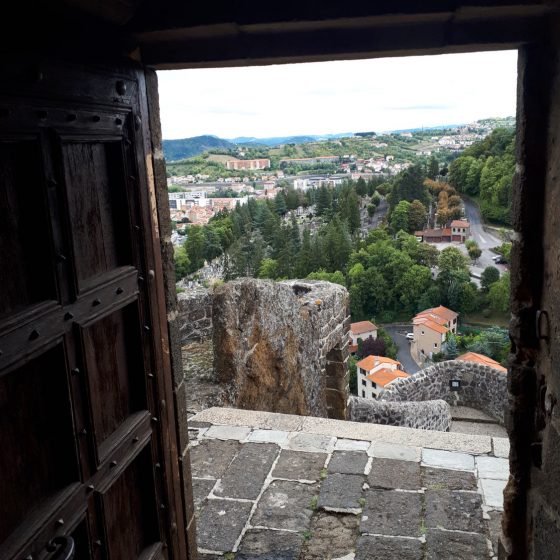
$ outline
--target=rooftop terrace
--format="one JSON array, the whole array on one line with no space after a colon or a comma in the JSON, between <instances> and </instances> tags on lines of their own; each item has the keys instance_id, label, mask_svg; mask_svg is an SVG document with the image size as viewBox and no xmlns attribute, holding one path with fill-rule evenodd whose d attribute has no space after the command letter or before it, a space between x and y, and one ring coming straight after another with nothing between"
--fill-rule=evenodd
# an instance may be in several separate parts
<instances>
[{"instance_id":1,"label":"rooftop terrace","mask_svg":"<svg viewBox=\"0 0 560 560\"><path fill-rule=\"evenodd\" d=\"M213 408L201 412L189 420L190 448L200 559L273 560L446 560L496 558L503 498L502 494L509 472L508 461L509 443L507 439L480 435L440 432L253 411Z\"/></svg>"}]
</instances>

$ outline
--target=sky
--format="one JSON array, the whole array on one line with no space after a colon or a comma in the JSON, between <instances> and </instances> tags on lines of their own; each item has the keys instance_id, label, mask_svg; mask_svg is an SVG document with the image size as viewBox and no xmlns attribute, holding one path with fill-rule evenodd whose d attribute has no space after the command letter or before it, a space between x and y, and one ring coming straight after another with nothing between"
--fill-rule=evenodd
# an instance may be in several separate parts
<instances>
[{"instance_id":1,"label":"sky","mask_svg":"<svg viewBox=\"0 0 560 560\"><path fill-rule=\"evenodd\" d=\"M227 138L243 136L260 137L370 131L377 132L409 128L468 123L481 118L515 115L517 68L517 51L493 52L327 62L251 67L158 71L162 130L164 139L184 138L206 134Z\"/></svg>"}]
</instances>

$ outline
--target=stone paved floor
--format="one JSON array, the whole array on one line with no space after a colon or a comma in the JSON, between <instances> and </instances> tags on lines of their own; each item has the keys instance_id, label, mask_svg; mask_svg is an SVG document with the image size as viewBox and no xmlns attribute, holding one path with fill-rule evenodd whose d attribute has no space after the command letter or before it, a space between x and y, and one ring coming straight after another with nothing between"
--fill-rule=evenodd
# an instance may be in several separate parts
<instances>
[{"instance_id":1,"label":"stone paved floor","mask_svg":"<svg viewBox=\"0 0 560 560\"><path fill-rule=\"evenodd\" d=\"M379 558L385 560L468 560L495 558L502 506L502 493L508 474L507 441L496 441L491 447L493 453L478 454L406 445L397 442L343 438L322 434L276 429L273 421L260 422L268 428L221 425L198 421L198 415L190 421L192 475L197 519L198 543L201 560L367 560Z\"/></svg>"}]
</instances>

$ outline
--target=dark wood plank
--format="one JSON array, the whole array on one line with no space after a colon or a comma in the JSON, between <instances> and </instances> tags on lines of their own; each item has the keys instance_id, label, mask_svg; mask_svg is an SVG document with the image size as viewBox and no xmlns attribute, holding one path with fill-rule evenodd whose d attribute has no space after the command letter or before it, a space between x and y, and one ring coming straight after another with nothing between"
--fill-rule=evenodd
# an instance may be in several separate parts
<instances>
[{"instance_id":1,"label":"dark wood plank","mask_svg":"<svg viewBox=\"0 0 560 560\"><path fill-rule=\"evenodd\" d=\"M2 506L0 510L0 543L24 520L28 512L59 491L79 480L70 401L67 384L67 374L63 349L59 345L19 369L0 378L0 469L2 480Z\"/></svg>"}]
</instances>

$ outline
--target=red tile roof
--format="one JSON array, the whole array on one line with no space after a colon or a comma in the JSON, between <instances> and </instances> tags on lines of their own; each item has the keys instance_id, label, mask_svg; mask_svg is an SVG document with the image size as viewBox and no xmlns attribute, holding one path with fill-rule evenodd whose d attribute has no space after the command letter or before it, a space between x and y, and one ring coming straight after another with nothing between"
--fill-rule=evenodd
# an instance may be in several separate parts
<instances>
[{"instance_id":1,"label":"red tile roof","mask_svg":"<svg viewBox=\"0 0 560 560\"><path fill-rule=\"evenodd\" d=\"M453 220L451 223L451 227L460 228L468 228L470 227L470 223L466 220Z\"/></svg>"},{"instance_id":2,"label":"red tile roof","mask_svg":"<svg viewBox=\"0 0 560 560\"><path fill-rule=\"evenodd\" d=\"M356 366L366 371L370 371L375 367L381 364L386 364L397 365L397 368L401 366L400 362L387 357L370 355L358 362Z\"/></svg>"},{"instance_id":3,"label":"red tile roof","mask_svg":"<svg viewBox=\"0 0 560 560\"><path fill-rule=\"evenodd\" d=\"M390 383L396 379L401 378L406 378L410 377L410 375L400 370L392 370L387 368L383 368L365 377L369 380L383 387Z\"/></svg>"},{"instance_id":4,"label":"red tile roof","mask_svg":"<svg viewBox=\"0 0 560 560\"><path fill-rule=\"evenodd\" d=\"M451 321L457 317L458 317L458 313L455 312L441 305L440 306L433 308L430 310L432 313Z\"/></svg>"},{"instance_id":5,"label":"red tile roof","mask_svg":"<svg viewBox=\"0 0 560 560\"><path fill-rule=\"evenodd\" d=\"M472 352L468 352L456 358L459 360L473 362L488 366L493 368L503 373L507 373L507 369L500 364L496 361L484 355Z\"/></svg>"},{"instance_id":6,"label":"red tile roof","mask_svg":"<svg viewBox=\"0 0 560 560\"><path fill-rule=\"evenodd\" d=\"M372 331L376 331L377 329L376 325L369 321L362 321L356 322L351 324L350 329L352 333L356 335L361 334Z\"/></svg>"}]
</instances>

